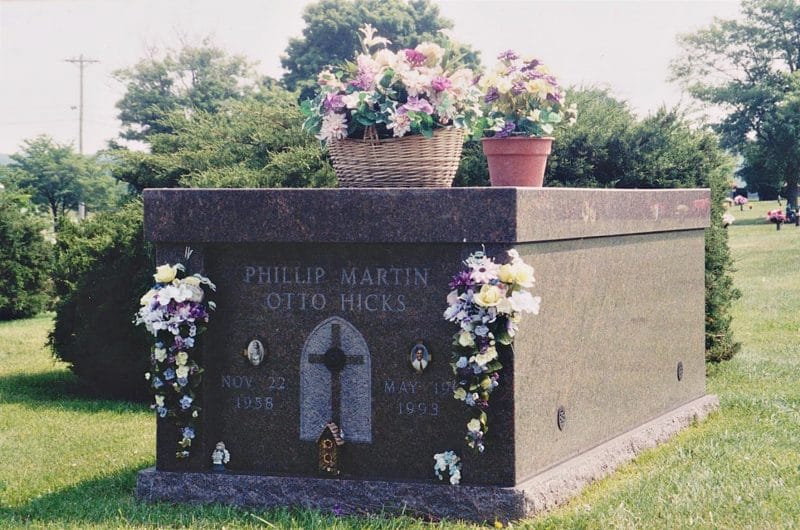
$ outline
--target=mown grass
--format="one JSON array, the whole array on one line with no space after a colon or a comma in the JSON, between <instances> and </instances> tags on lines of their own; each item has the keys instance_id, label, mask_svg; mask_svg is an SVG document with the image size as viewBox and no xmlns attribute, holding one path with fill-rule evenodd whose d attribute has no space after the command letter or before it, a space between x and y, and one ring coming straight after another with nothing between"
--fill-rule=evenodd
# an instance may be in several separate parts
<instances>
[{"instance_id":1,"label":"mown grass","mask_svg":"<svg viewBox=\"0 0 800 530\"><path fill-rule=\"evenodd\" d=\"M732 251L737 263L736 283L743 295L734 308L736 334L744 348L731 362L709 367L708 390L721 398L722 409L703 423L691 427L666 444L643 455L607 479L592 486L567 505L545 516L513 524L519 528L797 528L800 520L800 268L800 228L785 225L781 231L762 221L766 210L778 206L773 203L754 203L752 210L731 210L738 220L730 229ZM153 464L154 420L143 405L86 399L65 367L53 361L43 345L52 317L0 324L0 527L71 528L412 528L475 528L455 522L428 523L408 517L341 517L304 510L277 510L257 512L220 506L203 507L137 503L133 496L137 471Z\"/></svg>"}]
</instances>

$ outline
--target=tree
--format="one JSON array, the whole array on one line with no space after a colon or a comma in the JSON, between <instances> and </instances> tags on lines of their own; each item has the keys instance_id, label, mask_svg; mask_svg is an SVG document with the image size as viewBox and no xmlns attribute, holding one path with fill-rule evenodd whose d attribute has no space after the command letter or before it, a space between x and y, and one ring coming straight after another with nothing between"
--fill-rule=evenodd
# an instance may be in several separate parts
<instances>
[{"instance_id":1,"label":"tree","mask_svg":"<svg viewBox=\"0 0 800 530\"><path fill-rule=\"evenodd\" d=\"M98 162L97 157L86 156L75 153L70 145L59 144L50 137L43 135L31 140L25 140L23 149L18 153L11 155L12 162L8 167L9 179L22 189L31 193L33 203L47 206L52 217L54 228L58 230L61 219L66 211L77 209L79 203L85 203L89 210L103 211L115 208L125 194L125 188L112 178L105 162Z\"/></svg>"},{"instance_id":2,"label":"tree","mask_svg":"<svg viewBox=\"0 0 800 530\"><path fill-rule=\"evenodd\" d=\"M303 17L306 24L301 38L292 38L280 62L287 71L282 80L290 90L300 90L300 100L314 97L317 76L323 67L353 60L360 48L358 28L368 23L377 29L380 36L387 38L392 42L392 47L412 48L424 41L432 41L444 45L448 38L439 31L452 28L452 22L440 16L438 7L429 0L415 0L408 2L401 0L324 0L306 7ZM479 53L462 45L454 44L466 64L476 67L480 65Z\"/></svg>"},{"instance_id":3,"label":"tree","mask_svg":"<svg viewBox=\"0 0 800 530\"><path fill-rule=\"evenodd\" d=\"M52 245L42 238L43 223L40 218L34 215L32 206L24 195L7 190L0 190L0 272L0 320L7 320L32 316L44 309L49 299L50 287L49 281Z\"/></svg>"},{"instance_id":4,"label":"tree","mask_svg":"<svg viewBox=\"0 0 800 530\"><path fill-rule=\"evenodd\" d=\"M728 113L717 126L725 145L733 148L746 157L749 168L744 174L752 176L754 171L775 172L769 178L785 183L788 201L797 209L797 188L800 163L792 156L786 156L787 151L796 153L800 138L795 132L796 120L790 117L787 122L777 117L794 113L795 106L790 102L796 99L796 73L800 67L800 3L794 0L749 0L742 3L742 20L716 20L711 26L680 38L683 54L673 65L673 76L695 97L705 103L720 107ZM780 161L777 168L763 163L769 159Z\"/></svg>"},{"instance_id":5,"label":"tree","mask_svg":"<svg viewBox=\"0 0 800 530\"><path fill-rule=\"evenodd\" d=\"M222 50L213 46L207 38L198 46L185 46L178 51L169 50L163 58L151 57L141 61L131 68L120 70L114 73L118 81L125 83L125 95L116 105L119 110L118 118L123 124L122 139L148 142L150 135L171 132L165 119L173 111L198 112L216 112L224 101L235 99L241 99L252 93L257 84L250 64L242 56L229 56Z\"/></svg>"},{"instance_id":6,"label":"tree","mask_svg":"<svg viewBox=\"0 0 800 530\"><path fill-rule=\"evenodd\" d=\"M151 153L122 151L117 153L119 162L114 169L114 175L139 190L149 187L317 187L332 186L335 182L331 166L324 157L317 141L301 130L303 119L295 94L279 88L274 88L242 101L229 101L220 105L216 112L198 111L189 115L176 111L163 118L164 127L172 132L150 135Z\"/></svg>"}]
</instances>

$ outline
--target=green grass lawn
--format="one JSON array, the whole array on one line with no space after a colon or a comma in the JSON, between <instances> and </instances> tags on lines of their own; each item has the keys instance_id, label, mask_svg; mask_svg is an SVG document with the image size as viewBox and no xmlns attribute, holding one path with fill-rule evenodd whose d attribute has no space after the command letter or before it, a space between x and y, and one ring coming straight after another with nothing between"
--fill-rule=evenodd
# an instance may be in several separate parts
<instances>
[{"instance_id":1,"label":"green grass lawn","mask_svg":"<svg viewBox=\"0 0 800 530\"><path fill-rule=\"evenodd\" d=\"M779 231L763 221L764 213L778 204L754 202L752 210L731 210L738 220L729 230L737 269L736 284L743 295L734 308L736 337L744 346L733 361L709 368L708 391L719 395L723 409L705 422L685 430L670 442L646 453L605 480L593 485L569 504L540 518L513 524L515 528L795 528L800 526L800 254L800 229L790 225ZM457 523L426 523L406 517L335 517L314 512L281 510L254 512L220 506L202 507L139 504L133 496L137 471L154 463L154 417L143 405L85 399L65 366L53 361L44 344L52 316L0 324L0 527L123 528L473 528Z\"/></svg>"}]
</instances>

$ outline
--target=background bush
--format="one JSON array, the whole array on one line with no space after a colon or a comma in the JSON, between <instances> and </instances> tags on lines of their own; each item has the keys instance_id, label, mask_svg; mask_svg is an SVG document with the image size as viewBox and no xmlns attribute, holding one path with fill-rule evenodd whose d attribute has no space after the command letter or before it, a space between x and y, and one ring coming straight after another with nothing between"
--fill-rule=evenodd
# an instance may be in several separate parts
<instances>
[{"instance_id":1,"label":"background bush","mask_svg":"<svg viewBox=\"0 0 800 530\"><path fill-rule=\"evenodd\" d=\"M54 269L55 289L58 296L55 326L48 339L57 357L71 364L71 370L85 382L90 393L104 397L134 399L145 399L148 394L143 375L147 368L150 344L145 334L133 326L133 317L139 306L139 296L152 286L152 252L143 239L142 203L136 199L117 212L100 214L81 223L64 222L58 236Z\"/></svg>"},{"instance_id":2,"label":"background bush","mask_svg":"<svg viewBox=\"0 0 800 530\"><path fill-rule=\"evenodd\" d=\"M33 208L27 198L9 191L0 190L0 320L6 320L30 317L45 309L48 305L50 290L49 280L52 250L52 245L44 239L42 233L46 224L33 213Z\"/></svg>"}]
</instances>

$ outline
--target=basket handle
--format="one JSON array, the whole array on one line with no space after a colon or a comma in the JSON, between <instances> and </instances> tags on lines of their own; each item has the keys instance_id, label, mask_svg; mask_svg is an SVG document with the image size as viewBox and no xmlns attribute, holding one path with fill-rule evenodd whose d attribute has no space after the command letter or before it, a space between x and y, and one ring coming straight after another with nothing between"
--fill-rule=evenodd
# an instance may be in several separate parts
<instances>
[{"instance_id":1,"label":"basket handle","mask_svg":"<svg viewBox=\"0 0 800 530\"><path fill-rule=\"evenodd\" d=\"M363 139L365 143L367 142L373 145L380 144L380 140L376 129L374 125L369 125L371 126L366 127L364 131Z\"/></svg>"}]
</instances>

